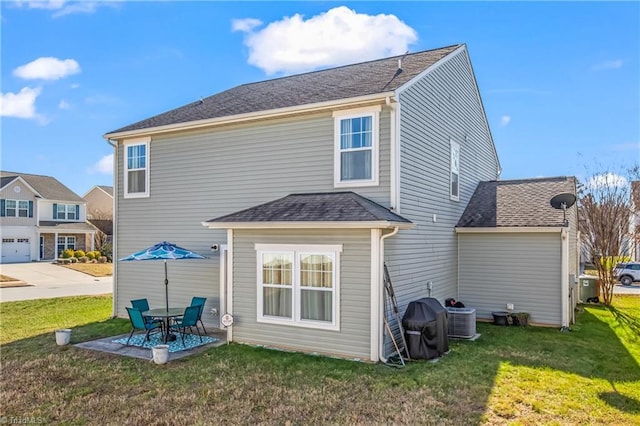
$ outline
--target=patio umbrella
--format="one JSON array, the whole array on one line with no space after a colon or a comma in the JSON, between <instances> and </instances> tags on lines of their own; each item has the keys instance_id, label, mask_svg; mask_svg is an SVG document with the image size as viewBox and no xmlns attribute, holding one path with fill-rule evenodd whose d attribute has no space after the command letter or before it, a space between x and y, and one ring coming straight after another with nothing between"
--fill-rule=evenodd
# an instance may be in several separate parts
<instances>
[{"instance_id":1,"label":"patio umbrella","mask_svg":"<svg viewBox=\"0 0 640 426\"><path fill-rule=\"evenodd\" d=\"M167 260L194 259L204 259L205 257L199 254L176 245L167 241L163 241L145 249L134 253L124 258L119 259L119 261L161 260L164 260L165 282L165 293L166 309L169 310L168 295L168 285L167 264Z\"/></svg>"}]
</instances>

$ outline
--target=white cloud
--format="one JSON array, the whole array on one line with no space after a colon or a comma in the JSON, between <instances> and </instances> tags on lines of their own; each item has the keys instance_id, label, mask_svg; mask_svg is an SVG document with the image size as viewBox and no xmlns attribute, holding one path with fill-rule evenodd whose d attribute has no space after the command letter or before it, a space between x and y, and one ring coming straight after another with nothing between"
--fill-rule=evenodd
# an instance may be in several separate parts
<instances>
[{"instance_id":1,"label":"white cloud","mask_svg":"<svg viewBox=\"0 0 640 426\"><path fill-rule=\"evenodd\" d=\"M109 175L113 173L113 154L110 154L103 157L97 162L88 169L88 172L91 174L99 173L100 174L105 174Z\"/></svg>"},{"instance_id":2,"label":"white cloud","mask_svg":"<svg viewBox=\"0 0 640 426\"><path fill-rule=\"evenodd\" d=\"M501 119L500 123L502 127L503 127L507 126L510 122L511 120L511 116L507 115L505 115L501 117Z\"/></svg>"},{"instance_id":3,"label":"white cloud","mask_svg":"<svg viewBox=\"0 0 640 426\"><path fill-rule=\"evenodd\" d=\"M0 112L0 116L12 117L29 119L33 118L40 119L41 117L36 113L35 102L41 92L41 88L33 88L25 87L18 93L13 93L9 92L5 93L1 93Z\"/></svg>"},{"instance_id":4,"label":"white cloud","mask_svg":"<svg viewBox=\"0 0 640 426\"><path fill-rule=\"evenodd\" d=\"M264 29L256 30L259 21L254 19L234 20L232 25L234 30L246 33L244 43L249 49L249 63L263 69L267 74L304 72L322 67L335 66L402 54L408 51L408 46L418 39L416 31L401 21L396 16L383 14L375 15L360 14L344 6L340 6L306 20L299 14L269 23Z\"/></svg>"},{"instance_id":5,"label":"white cloud","mask_svg":"<svg viewBox=\"0 0 640 426\"><path fill-rule=\"evenodd\" d=\"M244 19L232 19L232 31L251 32L255 28L263 24L261 20L250 18Z\"/></svg>"},{"instance_id":6,"label":"white cloud","mask_svg":"<svg viewBox=\"0 0 640 426\"><path fill-rule=\"evenodd\" d=\"M624 143L614 144L610 146L613 151L633 151L640 152L640 142L626 142L628 143Z\"/></svg>"},{"instance_id":7,"label":"white cloud","mask_svg":"<svg viewBox=\"0 0 640 426\"><path fill-rule=\"evenodd\" d=\"M52 16L55 18L77 13L83 13L90 14L95 12L100 7L108 6L111 7L117 7L122 0L108 1L77 1L55 0L34 0L32 1L19 1L15 3L19 6L23 6L24 5L30 9L39 9L55 11Z\"/></svg>"},{"instance_id":8,"label":"white cloud","mask_svg":"<svg viewBox=\"0 0 640 426\"><path fill-rule=\"evenodd\" d=\"M80 87L80 84L78 83L74 83L69 86L73 89L76 89Z\"/></svg>"},{"instance_id":9,"label":"white cloud","mask_svg":"<svg viewBox=\"0 0 640 426\"><path fill-rule=\"evenodd\" d=\"M623 61L619 59L615 60L610 60L606 61L596 64L591 68L596 71L612 69L618 69L622 67L623 65Z\"/></svg>"},{"instance_id":10,"label":"white cloud","mask_svg":"<svg viewBox=\"0 0 640 426\"><path fill-rule=\"evenodd\" d=\"M27 79L57 80L66 76L76 74L82 70L76 60L70 59L61 60L53 57L41 57L25 65L17 67L12 73L19 78Z\"/></svg>"},{"instance_id":11,"label":"white cloud","mask_svg":"<svg viewBox=\"0 0 640 426\"><path fill-rule=\"evenodd\" d=\"M58 105L58 108L63 110L67 110L70 108L70 104L64 100L61 100Z\"/></svg>"},{"instance_id":12,"label":"white cloud","mask_svg":"<svg viewBox=\"0 0 640 426\"><path fill-rule=\"evenodd\" d=\"M589 188L594 189L610 187L617 187L622 188L627 186L628 182L626 178L617 174L608 172L610 173L605 173L591 177L585 185Z\"/></svg>"}]
</instances>

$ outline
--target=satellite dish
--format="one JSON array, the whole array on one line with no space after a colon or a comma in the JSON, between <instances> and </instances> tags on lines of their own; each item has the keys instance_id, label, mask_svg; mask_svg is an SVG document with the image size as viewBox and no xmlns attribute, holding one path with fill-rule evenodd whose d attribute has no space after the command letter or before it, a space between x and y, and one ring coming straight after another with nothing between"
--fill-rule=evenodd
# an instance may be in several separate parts
<instances>
[{"instance_id":1,"label":"satellite dish","mask_svg":"<svg viewBox=\"0 0 640 426\"><path fill-rule=\"evenodd\" d=\"M565 209L573 206L576 201L576 196L571 193L560 193L551 198L550 202L551 206L557 209Z\"/></svg>"},{"instance_id":2,"label":"satellite dish","mask_svg":"<svg viewBox=\"0 0 640 426\"><path fill-rule=\"evenodd\" d=\"M563 222L564 226L568 226L568 221L566 218L566 209L574 205L576 201L576 196L571 193L560 193L551 198L550 203L553 208L563 210L563 214L564 218Z\"/></svg>"}]
</instances>

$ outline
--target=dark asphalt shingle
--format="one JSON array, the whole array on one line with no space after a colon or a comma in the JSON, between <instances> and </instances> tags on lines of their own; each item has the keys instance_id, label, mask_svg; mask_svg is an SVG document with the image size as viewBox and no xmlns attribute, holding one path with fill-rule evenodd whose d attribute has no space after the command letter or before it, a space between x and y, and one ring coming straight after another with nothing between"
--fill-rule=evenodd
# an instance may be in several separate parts
<instances>
[{"instance_id":1,"label":"dark asphalt shingle","mask_svg":"<svg viewBox=\"0 0 640 426\"><path fill-rule=\"evenodd\" d=\"M550 203L552 197L561 193L570 193L576 196L576 181L574 177L556 177L548 178L496 181L480 182L456 227L544 227L563 226L563 211L553 208ZM575 205L570 209L576 209Z\"/></svg>"},{"instance_id":2,"label":"dark asphalt shingle","mask_svg":"<svg viewBox=\"0 0 640 426\"><path fill-rule=\"evenodd\" d=\"M461 46L454 45L437 49L392 57L350 65L242 85L124 127L108 133L116 133L236 115L356 97L392 91L403 85L432 65ZM402 57L402 72L398 73L398 61Z\"/></svg>"},{"instance_id":3,"label":"dark asphalt shingle","mask_svg":"<svg viewBox=\"0 0 640 426\"><path fill-rule=\"evenodd\" d=\"M85 201L79 196L55 178L47 176L23 173L10 172L6 171L0 171L0 187L4 187L19 176L30 186L41 195L44 199L84 203Z\"/></svg>"},{"instance_id":4,"label":"dark asphalt shingle","mask_svg":"<svg viewBox=\"0 0 640 426\"><path fill-rule=\"evenodd\" d=\"M280 199L207 221L208 223L223 222L323 222L372 222L381 221L402 224L412 224L409 220L372 201L353 192L335 192L327 193L291 194Z\"/></svg>"}]
</instances>

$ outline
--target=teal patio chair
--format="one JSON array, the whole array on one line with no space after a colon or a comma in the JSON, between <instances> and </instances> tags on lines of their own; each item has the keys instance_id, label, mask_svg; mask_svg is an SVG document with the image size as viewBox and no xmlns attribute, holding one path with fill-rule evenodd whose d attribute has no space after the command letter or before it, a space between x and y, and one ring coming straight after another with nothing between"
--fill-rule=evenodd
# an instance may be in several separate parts
<instances>
[{"instance_id":1,"label":"teal patio chair","mask_svg":"<svg viewBox=\"0 0 640 426\"><path fill-rule=\"evenodd\" d=\"M130 340L133 334L137 330L142 330L146 331L145 336L145 340L149 341L149 337L152 331L161 332L162 330L162 323L158 321L152 322L146 322L140 310L135 308L126 307L131 323L132 329L126 344L129 345Z\"/></svg>"},{"instance_id":2,"label":"teal patio chair","mask_svg":"<svg viewBox=\"0 0 640 426\"><path fill-rule=\"evenodd\" d=\"M200 305L186 307L183 316L175 321L175 323L171 325L171 329L176 329L179 333L182 340L183 345L186 349L184 338L186 331L188 327L192 335L192 328L195 327L201 343L202 341L202 337L197 326L198 318L199 313L201 308Z\"/></svg>"},{"instance_id":3,"label":"teal patio chair","mask_svg":"<svg viewBox=\"0 0 640 426\"><path fill-rule=\"evenodd\" d=\"M198 316L198 321L202 327L203 328L203 332L206 336L207 333L201 318L202 318L203 313L206 300L206 298L202 297L193 297L190 306L200 306L200 310Z\"/></svg>"},{"instance_id":4,"label":"teal patio chair","mask_svg":"<svg viewBox=\"0 0 640 426\"><path fill-rule=\"evenodd\" d=\"M149 306L148 299L144 298L140 299L136 299L130 301L133 308L139 309L142 312L148 311L150 308ZM148 316L144 316L144 320L148 323L152 323L160 321L160 322L163 326L163 323L161 319Z\"/></svg>"}]
</instances>

